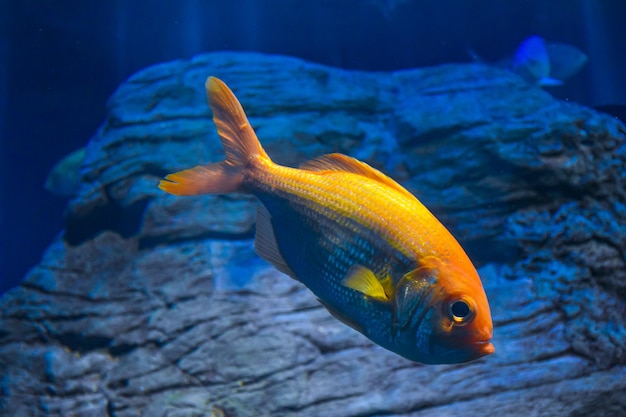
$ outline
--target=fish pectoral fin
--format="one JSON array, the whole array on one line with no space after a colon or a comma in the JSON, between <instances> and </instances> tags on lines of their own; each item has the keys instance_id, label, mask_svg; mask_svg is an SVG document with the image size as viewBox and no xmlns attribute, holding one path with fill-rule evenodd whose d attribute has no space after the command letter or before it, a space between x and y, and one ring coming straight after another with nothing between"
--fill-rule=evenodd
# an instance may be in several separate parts
<instances>
[{"instance_id":1,"label":"fish pectoral fin","mask_svg":"<svg viewBox=\"0 0 626 417\"><path fill-rule=\"evenodd\" d=\"M273 265L278 270L299 281L296 275L287 264L280 252L273 228L271 215L265 206L261 204L257 207L256 226L256 231L254 245L255 252L262 258Z\"/></svg>"},{"instance_id":2,"label":"fish pectoral fin","mask_svg":"<svg viewBox=\"0 0 626 417\"><path fill-rule=\"evenodd\" d=\"M386 292L383 282L386 284L391 284L390 278L382 281L377 278L373 271L361 265L354 265L348 272L342 283L345 286L362 293L368 297L381 302L389 302L390 298L389 288Z\"/></svg>"},{"instance_id":3,"label":"fish pectoral fin","mask_svg":"<svg viewBox=\"0 0 626 417\"><path fill-rule=\"evenodd\" d=\"M344 324L363 334L365 334L364 328L359 324L351 318L340 313L335 309L320 299L318 297L318 300L327 310L331 315Z\"/></svg>"},{"instance_id":4,"label":"fish pectoral fin","mask_svg":"<svg viewBox=\"0 0 626 417\"><path fill-rule=\"evenodd\" d=\"M324 171L331 171L348 172L364 176L384 184L404 194L414 197L411 193L395 181L380 171L363 162L351 157L338 153L332 153L318 157L304 163L299 167L300 169L319 172Z\"/></svg>"}]
</instances>

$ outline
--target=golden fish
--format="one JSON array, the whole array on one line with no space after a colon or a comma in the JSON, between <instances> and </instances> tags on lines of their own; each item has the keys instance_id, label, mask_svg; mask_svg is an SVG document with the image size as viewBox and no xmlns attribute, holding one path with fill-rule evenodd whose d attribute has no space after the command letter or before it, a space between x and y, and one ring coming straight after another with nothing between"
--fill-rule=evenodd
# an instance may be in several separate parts
<instances>
[{"instance_id":1,"label":"golden fish","mask_svg":"<svg viewBox=\"0 0 626 417\"><path fill-rule=\"evenodd\" d=\"M478 274L465 252L451 234L412 194L386 175L364 163L342 154L325 155L307 162L298 169L275 164L264 151L239 102L230 89L218 78L208 77L206 89L214 120L226 154L225 161L196 167L168 175L159 185L162 190L175 195L219 194L241 192L254 194L261 202L257 216L255 251L281 271L305 284L335 317L357 330L379 345L411 360L424 363L462 363L493 353L491 316L487 299Z\"/></svg>"}]
</instances>

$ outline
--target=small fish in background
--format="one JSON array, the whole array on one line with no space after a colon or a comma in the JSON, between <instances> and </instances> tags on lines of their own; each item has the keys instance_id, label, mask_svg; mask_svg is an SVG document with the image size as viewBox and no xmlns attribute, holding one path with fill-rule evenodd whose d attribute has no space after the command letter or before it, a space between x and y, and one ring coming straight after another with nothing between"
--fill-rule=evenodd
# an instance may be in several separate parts
<instances>
[{"instance_id":1,"label":"small fish in background","mask_svg":"<svg viewBox=\"0 0 626 417\"><path fill-rule=\"evenodd\" d=\"M563 82L575 74L584 66L588 59L584 53L575 47L567 44L546 42L544 39L538 36L530 36L521 43L514 54L510 67L511 70L522 77L528 82L542 87L549 86L558 86L563 84Z\"/></svg>"},{"instance_id":2,"label":"small fish in background","mask_svg":"<svg viewBox=\"0 0 626 417\"><path fill-rule=\"evenodd\" d=\"M304 163L299 169L276 165L264 151L239 102L225 83L210 76L205 85L214 121L226 153L225 161L195 167L168 175L159 184L159 188L173 195L223 194L241 192L254 194L261 202L257 214L255 251L280 271L305 284L336 318L360 332L377 344L410 360L431 364L466 362L494 353L491 341L493 328L489 305L480 279L471 261L453 236L418 199L388 176L364 163L342 154L325 155Z\"/></svg>"},{"instance_id":3,"label":"small fish in background","mask_svg":"<svg viewBox=\"0 0 626 417\"><path fill-rule=\"evenodd\" d=\"M69 197L77 195L80 185L80 172L81 166L85 157L85 146L66 156L56 163L47 177L44 185L44 189L54 194Z\"/></svg>"}]
</instances>

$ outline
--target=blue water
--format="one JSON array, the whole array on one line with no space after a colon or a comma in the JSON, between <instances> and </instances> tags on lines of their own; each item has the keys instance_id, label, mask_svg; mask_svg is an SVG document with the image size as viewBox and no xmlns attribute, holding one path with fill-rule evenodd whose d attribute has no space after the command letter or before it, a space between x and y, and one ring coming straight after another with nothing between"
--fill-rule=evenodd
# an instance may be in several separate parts
<instances>
[{"instance_id":1,"label":"blue water","mask_svg":"<svg viewBox=\"0 0 626 417\"><path fill-rule=\"evenodd\" d=\"M45 192L43 186L46 176L56 161L87 142L103 120L107 99L118 85L137 70L158 62L190 57L197 53L222 50L256 51L296 56L307 60L344 68L382 71L470 61L470 49L486 61L495 61L512 54L521 41L531 35L576 46L590 56L587 65L563 86L549 91L563 99L620 112L626 104L626 56L625 0L490 1L430 0L256 0L164 1L138 2L115 0L98 2L5 0L0 2L0 196L0 292L16 285L30 267L38 262L44 249L63 226L63 209L66 199Z\"/></svg>"}]
</instances>

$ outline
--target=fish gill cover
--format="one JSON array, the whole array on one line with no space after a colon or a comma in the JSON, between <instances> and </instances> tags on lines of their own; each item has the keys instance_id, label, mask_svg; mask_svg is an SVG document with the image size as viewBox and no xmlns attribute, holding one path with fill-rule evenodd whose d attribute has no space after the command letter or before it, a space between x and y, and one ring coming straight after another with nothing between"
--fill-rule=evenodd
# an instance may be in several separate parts
<instances>
[{"instance_id":1,"label":"fish gill cover","mask_svg":"<svg viewBox=\"0 0 626 417\"><path fill-rule=\"evenodd\" d=\"M212 415L247 416L468 415L542 415L563 416L618 415L626 410L625 298L626 208L625 182L626 130L617 120L581 106L557 100L509 72L480 64L449 65L388 73L346 71L279 56L239 53L213 53L150 67L124 82L109 101L106 120L86 148L79 194L68 206L66 228L21 285L0 299L1 411L7 415L155 416ZM276 271L253 253L254 205L249 196L205 196L176 200L155 187L167 172L223 158L201 87L208 74L223 78L236 91L268 153L279 163L293 165L329 152L345 152L397 177L454 232L478 267L493 313L496 353L465 365L420 365L383 350L330 316L305 287Z\"/></svg>"}]
</instances>

